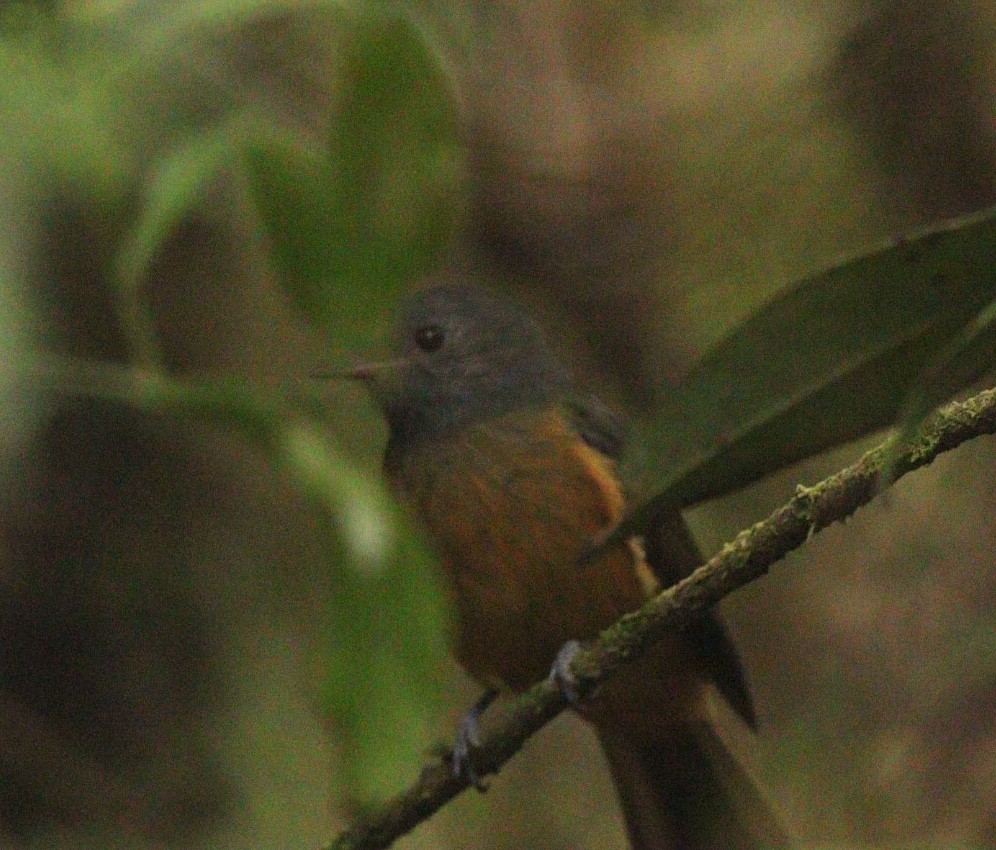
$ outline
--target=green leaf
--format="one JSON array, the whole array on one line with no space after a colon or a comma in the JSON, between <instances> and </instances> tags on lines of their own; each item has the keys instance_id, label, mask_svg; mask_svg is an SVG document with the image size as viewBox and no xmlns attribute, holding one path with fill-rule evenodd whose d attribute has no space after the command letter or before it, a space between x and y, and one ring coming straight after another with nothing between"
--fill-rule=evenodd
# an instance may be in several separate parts
<instances>
[{"instance_id":1,"label":"green leaf","mask_svg":"<svg viewBox=\"0 0 996 850\"><path fill-rule=\"evenodd\" d=\"M335 446L318 426L277 399L256 391L244 381L234 377L198 382L188 382L152 375L142 385L140 397L147 406L201 419L239 433L263 451L271 464L287 473L301 492L319 506L334 523L345 546L345 553L353 569L375 573L385 570L396 556L398 512L382 481L359 467Z\"/></svg>"},{"instance_id":2,"label":"green leaf","mask_svg":"<svg viewBox=\"0 0 996 850\"><path fill-rule=\"evenodd\" d=\"M332 628L327 644L331 649L323 688L325 708L343 739L344 783L363 804L380 800L404 785L423 763L429 744L433 718L438 717L441 661L446 657L446 638L449 632L448 615L436 576L422 546L411 528L400 527L394 556L385 569L375 574L338 571L334 573Z\"/></svg>"},{"instance_id":3,"label":"green leaf","mask_svg":"<svg viewBox=\"0 0 996 850\"><path fill-rule=\"evenodd\" d=\"M152 166L146 179L141 208L134 225L125 237L117 259L116 270L120 286L130 289L137 288L151 262L182 220L203 198L207 187L233 160L236 148L236 125L230 121L207 130L200 130L189 142L170 151Z\"/></svg>"},{"instance_id":4,"label":"green leaf","mask_svg":"<svg viewBox=\"0 0 996 850\"><path fill-rule=\"evenodd\" d=\"M334 21L350 19L352 3L329 2L329 0L178 0L172 3L150 9L135 20L129 19L128 35L134 48L144 54L151 54L157 58L180 47L190 49L202 35L237 32L268 21L294 16L305 16L315 12L328 16ZM103 14L120 17L120 13L113 10L105 13L98 5L92 13L97 19Z\"/></svg>"},{"instance_id":5,"label":"green leaf","mask_svg":"<svg viewBox=\"0 0 996 850\"><path fill-rule=\"evenodd\" d=\"M893 423L909 390L929 362L996 293L996 219L992 210L981 214L951 222L839 264L780 293L719 343L664 400L651 427L649 480L657 494L628 518L619 533L641 529L659 507L680 507L722 495L796 461ZM948 380L945 393L980 373L975 367Z\"/></svg>"},{"instance_id":6,"label":"green leaf","mask_svg":"<svg viewBox=\"0 0 996 850\"><path fill-rule=\"evenodd\" d=\"M438 62L415 29L401 18L359 17L341 68L341 99L327 152L312 150L300 142L273 138L254 140L247 148L245 158L250 185L284 285L302 310L321 325L366 342L385 305L392 303L404 284L429 272L450 242L457 223L462 162L454 102Z\"/></svg>"},{"instance_id":7,"label":"green leaf","mask_svg":"<svg viewBox=\"0 0 996 850\"><path fill-rule=\"evenodd\" d=\"M434 567L422 540L388 497L379 478L356 468L306 422L283 425L275 435L275 458L295 479L303 491L329 507L339 529L336 540L340 548L345 543L347 558L334 551L329 566L333 584L328 661L322 689L324 707L343 739L344 784L360 803L378 801L402 786L420 767L430 743L432 720L438 715L441 661L447 656L448 613Z\"/></svg>"},{"instance_id":8,"label":"green leaf","mask_svg":"<svg viewBox=\"0 0 996 850\"><path fill-rule=\"evenodd\" d=\"M123 332L130 345L132 360L150 366L162 366L162 355L154 323L148 311L143 285L149 266L182 221L204 198L208 186L232 160L235 148L235 122L227 122L214 128L200 131L190 141L171 150L150 168L146 179L140 208L134 222L127 229L115 259L114 271L117 287L117 306Z\"/></svg>"},{"instance_id":9,"label":"green leaf","mask_svg":"<svg viewBox=\"0 0 996 850\"><path fill-rule=\"evenodd\" d=\"M321 433L306 421L295 422L285 421L274 435L275 459L292 475L300 490L328 508L344 532L353 559L380 569L392 556L395 545L394 528L397 523L393 503L387 496L383 485L333 449Z\"/></svg>"},{"instance_id":10,"label":"green leaf","mask_svg":"<svg viewBox=\"0 0 996 850\"><path fill-rule=\"evenodd\" d=\"M338 253L348 253L350 223L343 209L343 200L335 190L336 174L327 157L302 141L286 135L268 134L249 139L243 149L243 160L253 196L270 245L274 266L298 304L307 310L315 306L333 273L341 264Z\"/></svg>"}]
</instances>

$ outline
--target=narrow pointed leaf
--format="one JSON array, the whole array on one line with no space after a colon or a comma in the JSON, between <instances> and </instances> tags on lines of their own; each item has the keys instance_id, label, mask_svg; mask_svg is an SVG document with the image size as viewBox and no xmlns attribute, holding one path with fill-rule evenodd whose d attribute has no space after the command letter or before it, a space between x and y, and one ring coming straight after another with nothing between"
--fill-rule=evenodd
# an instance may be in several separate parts
<instances>
[{"instance_id":1,"label":"narrow pointed leaf","mask_svg":"<svg viewBox=\"0 0 996 850\"><path fill-rule=\"evenodd\" d=\"M662 506L680 507L722 495L806 457L893 423L908 393L932 359L996 293L996 219L992 210L924 231L835 266L783 291L724 338L667 397L656 414L649 443L650 480L657 494L629 517L620 533L638 530ZM950 392L979 373L974 369L948 382Z\"/></svg>"},{"instance_id":2,"label":"narrow pointed leaf","mask_svg":"<svg viewBox=\"0 0 996 850\"><path fill-rule=\"evenodd\" d=\"M120 285L130 288L138 286L149 264L178 225L203 199L208 186L233 159L236 148L234 125L228 123L197 134L188 143L170 151L152 167L146 182L142 205L134 225L125 238L117 260L117 272Z\"/></svg>"}]
</instances>

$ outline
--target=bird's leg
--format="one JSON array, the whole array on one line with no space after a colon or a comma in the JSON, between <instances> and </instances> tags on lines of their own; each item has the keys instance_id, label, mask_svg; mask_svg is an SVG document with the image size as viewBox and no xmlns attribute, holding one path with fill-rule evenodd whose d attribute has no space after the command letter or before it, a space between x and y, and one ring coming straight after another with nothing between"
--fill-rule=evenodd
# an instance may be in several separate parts
<instances>
[{"instance_id":1,"label":"bird's leg","mask_svg":"<svg viewBox=\"0 0 996 850\"><path fill-rule=\"evenodd\" d=\"M480 746L479 729L480 719L489 706L493 703L498 695L498 690L490 689L483 693L469 710L463 715L458 724L453 748L452 769L455 776L464 779L477 790L482 792L486 790L486 785L477 773L472 763L471 749Z\"/></svg>"},{"instance_id":2,"label":"bird's leg","mask_svg":"<svg viewBox=\"0 0 996 850\"><path fill-rule=\"evenodd\" d=\"M577 688L577 681L570 669L570 665L575 657L582 649L582 644L577 640L567 640L559 650L548 675L548 681L558 689L570 706L576 710L580 708L582 700Z\"/></svg>"}]
</instances>

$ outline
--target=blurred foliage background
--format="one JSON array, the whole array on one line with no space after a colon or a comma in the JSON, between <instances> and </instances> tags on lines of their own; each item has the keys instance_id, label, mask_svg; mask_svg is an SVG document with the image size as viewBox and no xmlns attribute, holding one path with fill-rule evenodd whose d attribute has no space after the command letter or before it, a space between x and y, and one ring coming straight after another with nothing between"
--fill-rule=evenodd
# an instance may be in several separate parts
<instances>
[{"instance_id":1,"label":"blurred foliage background","mask_svg":"<svg viewBox=\"0 0 996 850\"><path fill-rule=\"evenodd\" d=\"M508 290L535 309L592 386L634 417L651 409L713 341L788 283L903 230L996 203L996 7L986 2L425 3L400 6L209 0L158 4L125 2L4 3L0 10L0 324L0 475L0 842L9 847L315 847L368 802L403 785L476 694L444 651L445 614L422 543L395 513L378 482L384 427L359 389L311 384L309 372L379 349L398 296L425 276L467 275ZM996 511L991 441L979 440L921 472L724 604L755 687L763 734L742 749L807 847L996 847L996 648L992 573ZM407 846L622 848L621 824L595 743L577 720L565 716L529 745L483 797L468 794L402 842ZM688 513L706 552L792 493L857 456L854 444ZM91 391L68 396L31 377L34 351L168 371L186 383L146 388L146 405L122 404L121 373L82 371Z\"/></svg>"}]
</instances>

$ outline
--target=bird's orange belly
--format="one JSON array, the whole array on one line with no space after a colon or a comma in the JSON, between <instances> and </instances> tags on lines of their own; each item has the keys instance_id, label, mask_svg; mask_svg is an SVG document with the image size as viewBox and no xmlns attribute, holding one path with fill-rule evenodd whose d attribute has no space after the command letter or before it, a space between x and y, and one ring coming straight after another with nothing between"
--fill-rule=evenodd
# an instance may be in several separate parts
<instances>
[{"instance_id":1,"label":"bird's orange belly","mask_svg":"<svg viewBox=\"0 0 996 850\"><path fill-rule=\"evenodd\" d=\"M618 522L625 504L610 461L580 440L554 412L477 425L441 446L433 446L431 463L415 454L397 473L394 481L433 536L452 592L457 616L456 656L470 674L486 685L522 690L547 674L559 648L568 640L590 638L645 600L648 592L648 570L632 547L621 543L594 563L580 567L577 557L595 535Z\"/></svg>"}]
</instances>

